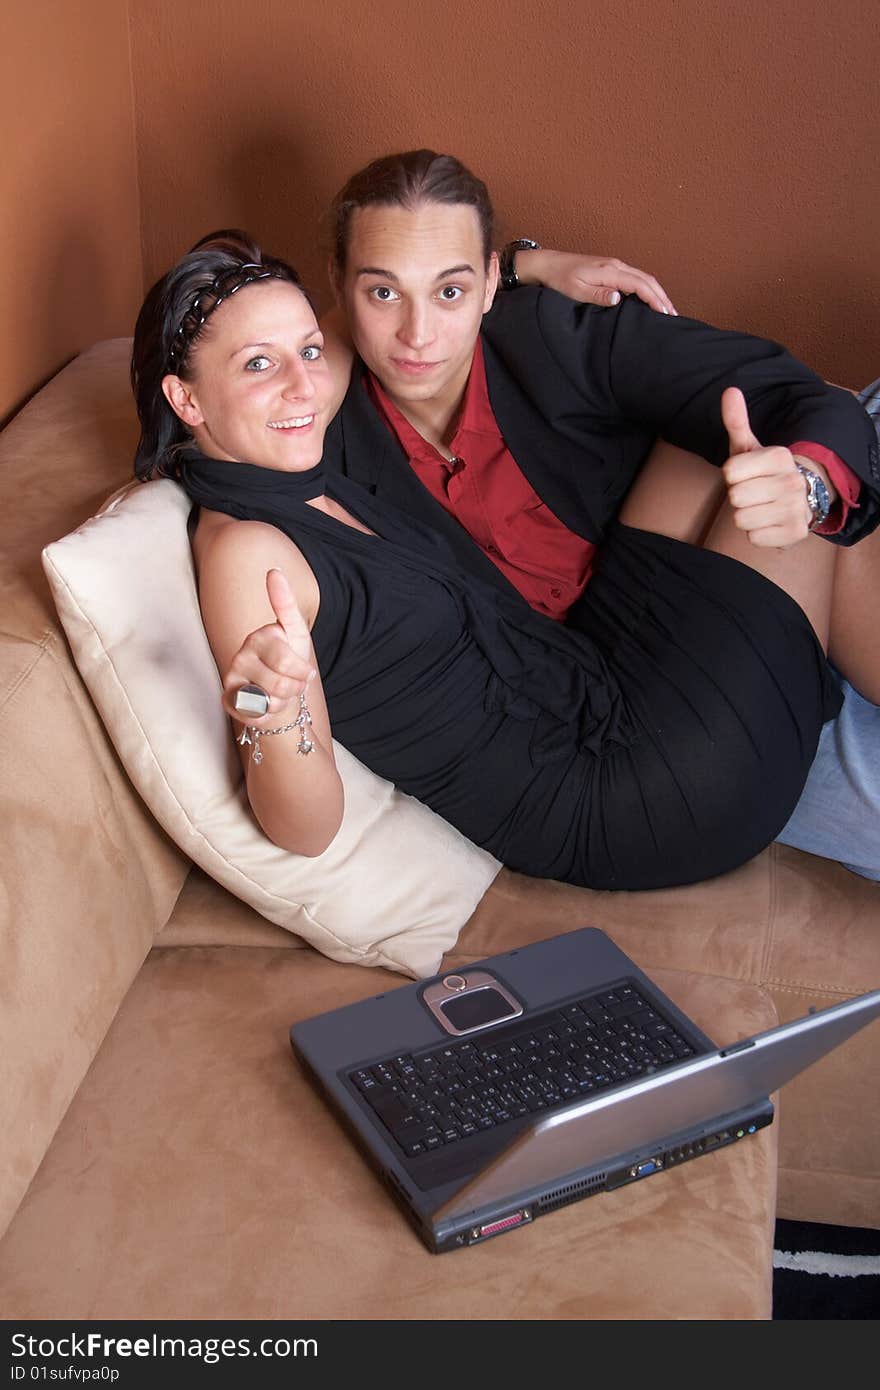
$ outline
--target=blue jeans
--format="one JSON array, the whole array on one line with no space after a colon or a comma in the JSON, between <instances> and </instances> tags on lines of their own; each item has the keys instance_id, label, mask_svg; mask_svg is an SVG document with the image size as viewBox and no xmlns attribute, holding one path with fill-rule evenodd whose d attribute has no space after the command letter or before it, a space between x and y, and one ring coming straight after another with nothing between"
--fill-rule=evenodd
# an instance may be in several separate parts
<instances>
[{"instance_id":1,"label":"blue jeans","mask_svg":"<svg viewBox=\"0 0 880 1390\"><path fill-rule=\"evenodd\" d=\"M841 677L844 702L838 718L823 727L814 764L794 813L777 840L821 857L837 859L849 869L869 879L880 881L880 708L867 701ZM860 393L859 399L873 417L880 436L880 378Z\"/></svg>"},{"instance_id":2,"label":"blue jeans","mask_svg":"<svg viewBox=\"0 0 880 1390\"><path fill-rule=\"evenodd\" d=\"M847 682L840 680L845 702L838 717L823 727L815 759L797 807L777 840L821 857L835 858L863 877L880 881L880 708L863 699Z\"/></svg>"}]
</instances>

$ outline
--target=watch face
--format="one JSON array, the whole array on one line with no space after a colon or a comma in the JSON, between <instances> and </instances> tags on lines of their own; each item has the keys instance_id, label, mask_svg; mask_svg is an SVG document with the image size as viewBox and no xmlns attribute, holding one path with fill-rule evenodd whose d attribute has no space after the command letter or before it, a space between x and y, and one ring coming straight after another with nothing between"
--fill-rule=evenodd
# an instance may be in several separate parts
<instances>
[{"instance_id":1,"label":"watch face","mask_svg":"<svg viewBox=\"0 0 880 1390\"><path fill-rule=\"evenodd\" d=\"M824 520L827 516L830 509L830 499L827 487L822 479L818 477L816 479L816 494L818 506L821 512L821 519Z\"/></svg>"},{"instance_id":2,"label":"watch face","mask_svg":"<svg viewBox=\"0 0 880 1390\"><path fill-rule=\"evenodd\" d=\"M827 488L821 477L798 463L797 467L805 481L807 492L807 501L813 517L812 525L822 524L826 519L830 510L830 496Z\"/></svg>"}]
</instances>

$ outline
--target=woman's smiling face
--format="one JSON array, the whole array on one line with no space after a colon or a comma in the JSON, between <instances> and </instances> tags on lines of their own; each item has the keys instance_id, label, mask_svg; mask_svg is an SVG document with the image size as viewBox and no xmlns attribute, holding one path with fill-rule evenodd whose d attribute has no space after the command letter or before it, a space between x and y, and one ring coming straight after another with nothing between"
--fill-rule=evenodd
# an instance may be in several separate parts
<instances>
[{"instance_id":1,"label":"woman's smiling face","mask_svg":"<svg viewBox=\"0 0 880 1390\"><path fill-rule=\"evenodd\" d=\"M300 471L314 466L321 460L333 386L328 365L323 358L323 338L310 305L298 287L278 279L265 279L245 286L217 308L190 352L191 371L187 380L171 374L163 379L163 390L173 409L189 428L199 448L209 457L255 464L284 471Z\"/></svg>"}]
</instances>

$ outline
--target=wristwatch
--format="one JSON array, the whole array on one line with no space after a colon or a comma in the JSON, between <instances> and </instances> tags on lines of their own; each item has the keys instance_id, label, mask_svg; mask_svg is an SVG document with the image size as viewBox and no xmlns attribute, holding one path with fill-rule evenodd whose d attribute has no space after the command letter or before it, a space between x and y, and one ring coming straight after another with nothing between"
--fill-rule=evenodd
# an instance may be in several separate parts
<instances>
[{"instance_id":1,"label":"wristwatch","mask_svg":"<svg viewBox=\"0 0 880 1390\"><path fill-rule=\"evenodd\" d=\"M518 287L520 283L515 270L515 258L517 250L534 249L542 249L539 243L531 239L523 237L511 240L504 246L499 255L500 288L504 290L512 290Z\"/></svg>"},{"instance_id":2,"label":"wristwatch","mask_svg":"<svg viewBox=\"0 0 880 1390\"><path fill-rule=\"evenodd\" d=\"M796 467L805 480L807 501L812 517L808 529L814 530L825 522L831 509L831 501L828 489L824 481L819 475L800 463L796 462Z\"/></svg>"}]
</instances>

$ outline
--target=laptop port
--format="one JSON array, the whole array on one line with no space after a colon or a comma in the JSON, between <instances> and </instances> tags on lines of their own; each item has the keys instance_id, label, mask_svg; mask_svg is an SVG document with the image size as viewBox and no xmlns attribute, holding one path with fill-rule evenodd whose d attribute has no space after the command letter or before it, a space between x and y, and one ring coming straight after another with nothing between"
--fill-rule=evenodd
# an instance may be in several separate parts
<instances>
[{"instance_id":1,"label":"laptop port","mask_svg":"<svg viewBox=\"0 0 880 1390\"><path fill-rule=\"evenodd\" d=\"M507 1216L471 1229L468 1239L468 1244L473 1244L532 1221L531 1208L525 1207L512 1213Z\"/></svg>"},{"instance_id":2,"label":"laptop port","mask_svg":"<svg viewBox=\"0 0 880 1390\"><path fill-rule=\"evenodd\" d=\"M652 1158L630 1168L630 1176L635 1179L643 1177L653 1173L661 1169L663 1165L663 1159L658 1155Z\"/></svg>"}]
</instances>

